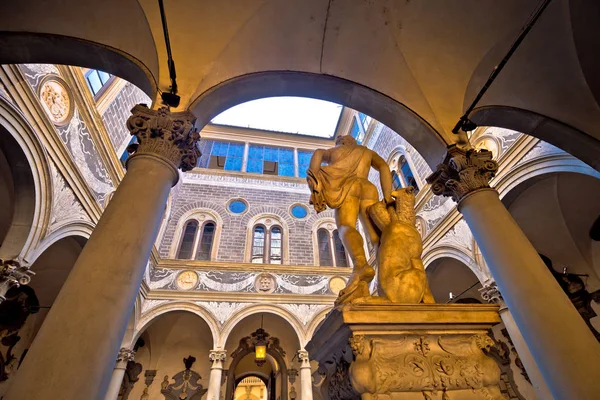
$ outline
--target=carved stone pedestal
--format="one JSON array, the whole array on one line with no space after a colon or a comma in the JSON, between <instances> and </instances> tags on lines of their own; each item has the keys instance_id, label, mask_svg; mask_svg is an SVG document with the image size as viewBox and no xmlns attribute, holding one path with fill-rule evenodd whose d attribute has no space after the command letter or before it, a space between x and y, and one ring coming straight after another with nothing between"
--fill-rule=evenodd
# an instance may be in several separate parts
<instances>
[{"instance_id":1,"label":"carved stone pedestal","mask_svg":"<svg viewBox=\"0 0 600 400\"><path fill-rule=\"evenodd\" d=\"M484 352L495 344L486 332L500 321L497 305L459 304L383 304L348 304L336 308L327 317L306 347L311 358L319 362L319 371L326 378L322 386L323 397L331 400L370 399L411 400L505 400L499 389L500 370L496 362Z\"/></svg>"}]
</instances>

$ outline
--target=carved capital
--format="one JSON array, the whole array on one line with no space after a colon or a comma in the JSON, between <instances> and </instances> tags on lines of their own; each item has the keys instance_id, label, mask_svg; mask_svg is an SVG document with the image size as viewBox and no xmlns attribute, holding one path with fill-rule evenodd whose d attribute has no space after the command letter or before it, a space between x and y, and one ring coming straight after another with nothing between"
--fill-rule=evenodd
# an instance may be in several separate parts
<instances>
[{"instance_id":1,"label":"carved capital","mask_svg":"<svg viewBox=\"0 0 600 400\"><path fill-rule=\"evenodd\" d=\"M298 355L298 359L302 366L304 366L310 362L308 351L304 350L298 350L297 355Z\"/></svg>"},{"instance_id":2,"label":"carved capital","mask_svg":"<svg viewBox=\"0 0 600 400\"><path fill-rule=\"evenodd\" d=\"M224 361L225 363L226 357L226 350L211 350L209 353L209 359L212 363L212 368L218 367L222 368Z\"/></svg>"},{"instance_id":3,"label":"carved capital","mask_svg":"<svg viewBox=\"0 0 600 400\"><path fill-rule=\"evenodd\" d=\"M36 274L29 270L29 266L23 265L18 260L4 260L0 259L0 304L5 300L6 293L13 287L18 287L22 285L26 285L31 281L31 277Z\"/></svg>"},{"instance_id":4,"label":"carved capital","mask_svg":"<svg viewBox=\"0 0 600 400\"><path fill-rule=\"evenodd\" d=\"M127 363L134 360L135 352L132 350L125 348L121 348L118 354L116 364L116 368L125 368L127 367Z\"/></svg>"},{"instance_id":5,"label":"carved capital","mask_svg":"<svg viewBox=\"0 0 600 400\"><path fill-rule=\"evenodd\" d=\"M492 282L485 285L479 289L482 299L490 303L499 304L504 304L503 298L497 286L496 282Z\"/></svg>"},{"instance_id":6,"label":"carved capital","mask_svg":"<svg viewBox=\"0 0 600 400\"><path fill-rule=\"evenodd\" d=\"M134 154L152 154L160 156L172 162L175 166L185 172L194 168L201 154L197 147L197 143L200 137L198 132L194 128L195 116L189 112L181 112L171 113L167 107L162 107L157 110L152 110L139 103L131 110L132 114L127 121L127 127L132 135L136 136L140 145L135 149Z\"/></svg>"},{"instance_id":7,"label":"carved capital","mask_svg":"<svg viewBox=\"0 0 600 400\"><path fill-rule=\"evenodd\" d=\"M469 193L478 189L489 188L489 182L494 176L498 169L498 163L492 159L492 152L484 149L480 150L459 148L458 146L454 145L448 147L445 157L442 163L438 165L436 171L431 174L426 180L431 185L432 193L452 198L457 204Z\"/></svg>"}]
</instances>

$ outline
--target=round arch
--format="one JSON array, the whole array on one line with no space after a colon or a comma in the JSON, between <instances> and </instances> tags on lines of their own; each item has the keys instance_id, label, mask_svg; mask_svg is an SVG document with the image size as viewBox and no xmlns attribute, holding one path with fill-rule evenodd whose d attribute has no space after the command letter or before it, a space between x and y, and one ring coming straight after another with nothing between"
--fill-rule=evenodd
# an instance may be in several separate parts
<instances>
[{"instance_id":1,"label":"round arch","mask_svg":"<svg viewBox=\"0 0 600 400\"><path fill-rule=\"evenodd\" d=\"M350 107L374 118L402 135L423 157L432 169L436 167L445 152L447 143L435 129L408 107L377 91L352 81L329 75L305 72L287 71L267 71L243 75L225 81L198 95L191 103L190 109L198 117L197 124L201 128L222 112L240 103L267 97L288 96L308 97L330 101Z\"/></svg>"},{"instance_id":2,"label":"round arch","mask_svg":"<svg viewBox=\"0 0 600 400\"><path fill-rule=\"evenodd\" d=\"M456 297L460 301L468 298L472 298L481 303L481 298L478 289L483 283L482 279L470 267L461 260L448 254L438 256L435 260L430 261L426 269L426 272L432 294L437 302L444 302L444 299L448 300L448 294L451 293L455 297L450 297L450 302Z\"/></svg>"},{"instance_id":3,"label":"round arch","mask_svg":"<svg viewBox=\"0 0 600 400\"><path fill-rule=\"evenodd\" d=\"M71 236L80 237L87 240L90 237L95 226L92 222L86 221L80 221L76 222L72 222L61 227L44 238L39 244L30 254L28 261L32 263L48 248L56 242L64 238Z\"/></svg>"},{"instance_id":4,"label":"round arch","mask_svg":"<svg viewBox=\"0 0 600 400\"><path fill-rule=\"evenodd\" d=\"M422 259L426 270L433 262L442 258L452 258L462 263L469 268L478 279L483 282L484 278L481 270L476 261L461 248L445 245L440 246L436 246L424 252Z\"/></svg>"},{"instance_id":5,"label":"round arch","mask_svg":"<svg viewBox=\"0 0 600 400\"><path fill-rule=\"evenodd\" d=\"M480 126L495 126L510 129L536 137L564 150L583 161L596 170L600 170L600 141L577 129L562 122L534 112L518 108L503 106L486 106L476 108L470 116L471 120Z\"/></svg>"},{"instance_id":6,"label":"round arch","mask_svg":"<svg viewBox=\"0 0 600 400\"><path fill-rule=\"evenodd\" d=\"M221 334L216 348L223 349L234 327L245 318L254 314L267 313L280 317L288 323L296 333L299 344L302 346L306 343L305 333L301 323L293 314L281 307L269 304L257 304L243 309L231 316L221 329Z\"/></svg>"},{"instance_id":7,"label":"round arch","mask_svg":"<svg viewBox=\"0 0 600 400\"><path fill-rule=\"evenodd\" d=\"M42 238L50 219L50 208L45 205L50 204L52 191L51 184L50 171L45 151L33 129L16 108L0 95L0 147L7 147L9 164L19 165L16 177L19 182L19 187L15 188L15 209L12 223L7 233L2 247L0 251L0 258L9 259L18 257L29 261L31 251L37 247Z\"/></svg>"},{"instance_id":8,"label":"round arch","mask_svg":"<svg viewBox=\"0 0 600 400\"><path fill-rule=\"evenodd\" d=\"M137 340L149 326L161 316L167 313L177 311L184 311L189 312L198 316L207 324L212 334L213 348L217 348L219 341L219 326L217 322L209 311L199 305L187 302L169 302L169 303L158 306L141 315L136 325L135 331L132 337L131 346L133 346Z\"/></svg>"},{"instance_id":9,"label":"round arch","mask_svg":"<svg viewBox=\"0 0 600 400\"><path fill-rule=\"evenodd\" d=\"M329 313L333 308L326 308L320 312L315 315L306 328L305 339L307 340L303 343L300 343L303 349L306 345L312 338L316 330L324 320Z\"/></svg>"}]
</instances>

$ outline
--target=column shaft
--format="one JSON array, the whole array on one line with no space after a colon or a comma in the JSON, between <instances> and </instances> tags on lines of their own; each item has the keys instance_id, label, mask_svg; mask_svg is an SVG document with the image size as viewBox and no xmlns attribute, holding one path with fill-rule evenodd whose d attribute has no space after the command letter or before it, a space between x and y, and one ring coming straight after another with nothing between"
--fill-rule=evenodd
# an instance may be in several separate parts
<instances>
[{"instance_id":1,"label":"column shaft","mask_svg":"<svg viewBox=\"0 0 600 400\"><path fill-rule=\"evenodd\" d=\"M120 346L141 282L159 226L170 189L177 179L177 172L173 165L159 157L145 153L132 156L128 164L128 171L74 266L31 347L5 398L9 400L27 399L31 400L54 399L68 400L85 399L103 399L111 376L115 358Z\"/></svg>"},{"instance_id":2,"label":"column shaft","mask_svg":"<svg viewBox=\"0 0 600 400\"><path fill-rule=\"evenodd\" d=\"M106 395L104 400L116 400L118 396L122 383L126 369L126 367L121 366L117 366L113 371L112 375Z\"/></svg>"},{"instance_id":3,"label":"column shaft","mask_svg":"<svg viewBox=\"0 0 600 400\"><path fill-rule=\"evenodd\" d=\"M313 400L312 385L312 375L309 356L307 350L298 350L298 359L300 363L300 385L301 387L300 400Z\"/></svg>"},{"instance_id":4,"label":"column shaft","mask_svg":"<svg viewBox=\"0 0 600 400\"><path fill-rule=\"evenodd\" d=\"M600 399L600 370L595 367L600 356L600 346L587 326L546 267L535 249L500 200L496 191L492 189L479 189L464 196L458 206L474 236L520 332L555 399L559 400L582 399Z\"/></svg>"},{"instance_id":5,"label":"column shaft","mask_svg":"<svg viewBox=\"0 0 600 400\"><path fill-rule=\"evenodd\" d=\"M217 368L213 367L210 372L209 383L207 395L207 400L219 400L220 396L220 392L222 375L222 368Z\"/></svg>"}]
</instances>

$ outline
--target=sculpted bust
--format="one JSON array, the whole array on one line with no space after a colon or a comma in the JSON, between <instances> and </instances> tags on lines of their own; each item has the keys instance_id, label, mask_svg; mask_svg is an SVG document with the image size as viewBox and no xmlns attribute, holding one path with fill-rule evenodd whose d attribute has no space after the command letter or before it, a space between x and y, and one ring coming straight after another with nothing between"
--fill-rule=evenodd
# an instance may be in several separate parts
<instances>
[{"instance_id":1,"label":"sculpted bust","mask_svg":"<svg viewBox=\"0 0 600 400\"><path fill-rule=\"evenodd\" d=\"M414 191L412 187L392 192L392 177L388 165L377 153L357 143L352 136L339 136L336 140L336 146L328 150L320 149L313 154L307 173L307 179L311 192L310 202L318 213L329 207L334 209L336 222L341 240L353 263L353 272L346 286L339 294L336 304L351 302L397 302L410 303L433 302L427 283L421 258L422 246L421 238L415 226L414 203ZM369 285L375 274L366 257L363 238L356 228L359 219L362 224L373 247L377 249L379 268L379 298L370 298ZM380 183L384 198L380 202L378 188L367 179L372 167L379 172Z\"/></svg>"}]
</instances>

